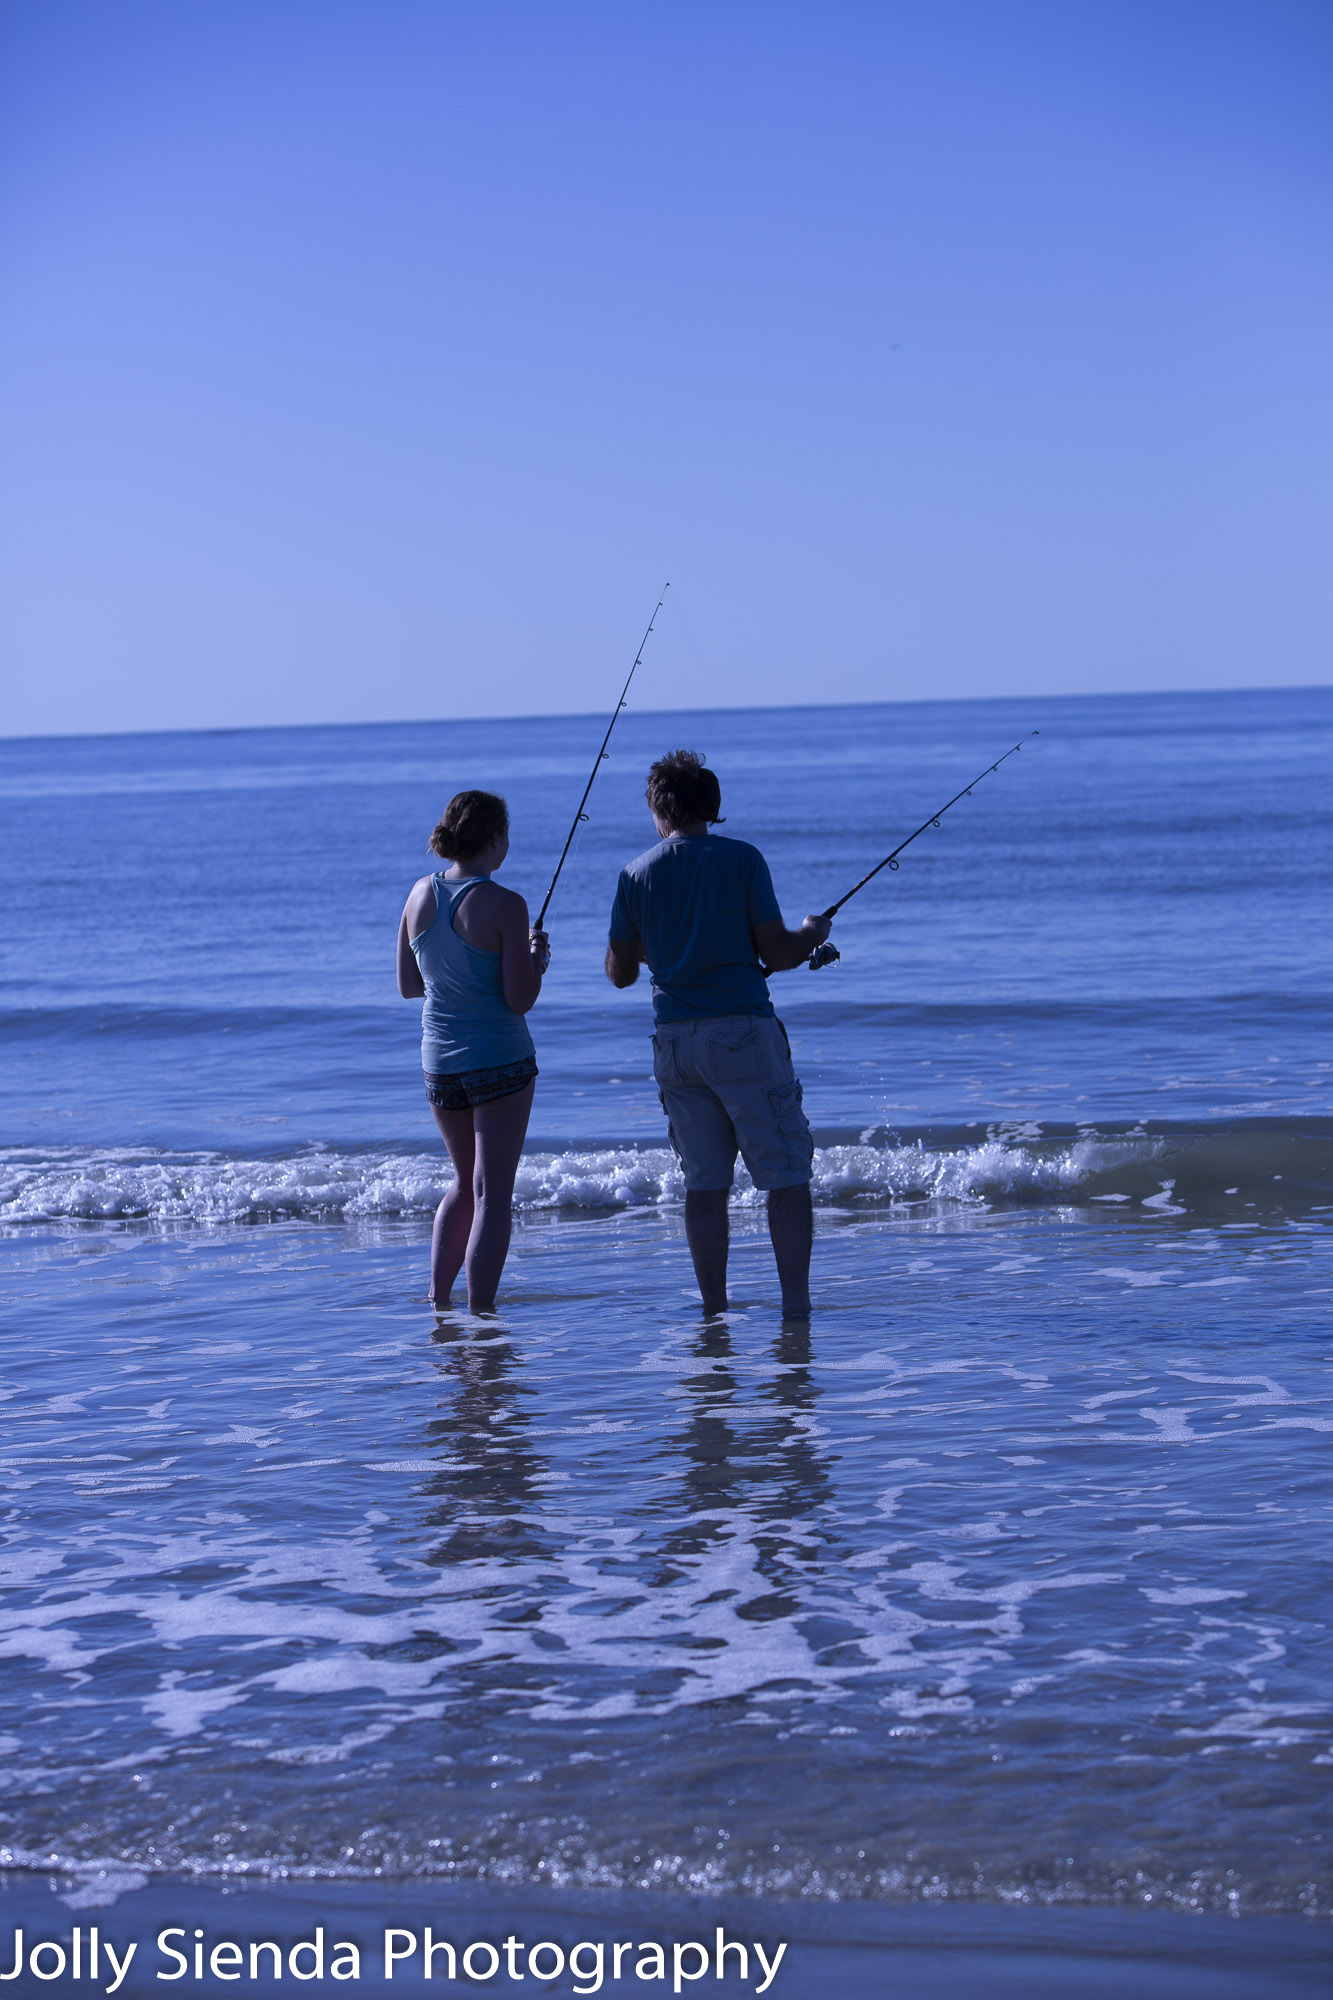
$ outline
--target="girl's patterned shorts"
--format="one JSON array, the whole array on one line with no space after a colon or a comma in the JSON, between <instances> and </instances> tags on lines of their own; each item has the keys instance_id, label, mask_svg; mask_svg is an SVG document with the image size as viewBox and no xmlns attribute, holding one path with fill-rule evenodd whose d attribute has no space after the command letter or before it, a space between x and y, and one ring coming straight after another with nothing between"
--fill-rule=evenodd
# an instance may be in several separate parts
<instances>
[{"instance_id":1,"label":"girl's patterned shorts","mask_svg":"<svg viewBox=\"0 0 1333 2000\"><path fill-rule=\"evenodd\" d=\"M432 1105L451 1110L461 1110L496 1100L523 1090L539 1074L535 1056L528 1056L515 1062L495 1067L456 1073L424 1073L428 1100Z\"/></svg>"}]
</instances>

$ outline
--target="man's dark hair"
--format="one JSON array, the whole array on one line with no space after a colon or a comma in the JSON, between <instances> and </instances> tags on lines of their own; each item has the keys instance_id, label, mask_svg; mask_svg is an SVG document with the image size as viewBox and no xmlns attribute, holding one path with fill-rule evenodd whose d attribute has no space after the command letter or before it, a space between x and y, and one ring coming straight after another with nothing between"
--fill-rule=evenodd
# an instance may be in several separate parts
<instances>
[{"instance_id":1,"label":"man's dark hair","mask_svg":"<svg viewBox=\"0 0 1333 2000\"><path fill-rule=\"evenodd\" d=\"M430 838L430 848L443 859L464 864L509 830L509 821L506 803L500 796L479 790L469 790L457 794L450 802Z\"/></svg>"},{"instance_id":2,"label":"man's dark hair","mask_svg":"<svg viewBox=\"0 0 1333 2000\"><path fill-rule=\"evenodd\" d=\"M692 750L679 749L667 754L651 765L646 786L646 798L652 813L674 830L701 820L711 824L724 823L720 811L720 785L716 774L705 766L702 756Z\"/></svg>"}]
</instances>

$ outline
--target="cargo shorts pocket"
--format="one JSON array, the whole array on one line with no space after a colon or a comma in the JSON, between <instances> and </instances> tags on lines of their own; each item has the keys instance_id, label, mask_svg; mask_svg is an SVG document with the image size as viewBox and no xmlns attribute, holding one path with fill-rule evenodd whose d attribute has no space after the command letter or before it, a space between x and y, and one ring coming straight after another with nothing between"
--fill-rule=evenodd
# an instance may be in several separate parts
<instances>
[{"instance_id":1,"label":"cargo shorts pocket","mask_svg":"<svg viewBox=\"0 0 1333 2000\"><path fill-rule=\"evenodd\" d=\"M799 1080L769 1089L768 1096L781 1144L791 1168L809 1171L812 1165L814 1149L813 1138L803 1110L803 1091Z\"/></svg>"},{"instance_id":2,"label":"cargo shorts pocket","mask_svg":"<svg viewBox=\"0 0 1333 2000\"><path fill-rule=\"evenodd\" d=\"M766 1053L759 1023L755 1021L743 1028L710 1031L706 1036L702 1066L704 1076L710 1084L718 1085L762 1083L765 1079Z\"/></svg>"},{"instance_id":3,"label":"cargo shorts pocket","mask_svg":"<svg viewBox=\"0 0 1333 2000\"><path fill-rule=\"evenodd\" d=\"M654 1034L652 1038L654 1078L660 1086L681 1086L684 1081L677 1056L675 1037Z\"/></svg>"},{"instance_id":4,"label":"cargo shorts pocket","mask_svg":"<svg viewBox=\"0 0 1333 2000\"><path fill-rule=\"evenodd\" d=\"M667 1116L667 1132L669 1145L677 1160L683 1168L685 1164L685 1158L673 1124L664 1094L659 1091L659 1098L664 1112Z\"/></svg>"}]
</instances>

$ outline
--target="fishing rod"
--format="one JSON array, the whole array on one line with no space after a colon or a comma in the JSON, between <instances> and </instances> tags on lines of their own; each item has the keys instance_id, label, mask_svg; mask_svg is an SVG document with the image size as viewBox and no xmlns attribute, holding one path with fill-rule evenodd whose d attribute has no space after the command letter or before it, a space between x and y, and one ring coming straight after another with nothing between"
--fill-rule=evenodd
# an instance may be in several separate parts
<instances>
[{"instance_id":1,"label":"fishing rod","mask_svg":"<svg viewBox=\"0 0 1333 2000\"><path fill-rule=\"evenodd\" d=\"M670 586L667 582L652 615L610 721L562 850L552 879L532 929L537 933L542 932L544 918L579 825L588 819L585 808L601 763L607 755L607 748L618 717L625 705L629 688Z\"/></svg>"},{"instance_id":2,"label":"fishing rod","mask_svg":"<svg viewBox=\"0 0 1333 2000\"><path fill-rule=\"evenodd\" d=\"M989 766L895 848L891 854L873 868L831 907L822 913L823 918L830 921L847 902L885 868L897 873L899 855L921 834L930 828L938 828L943 814L964 797L971 795L974 785L993 772L997 772L1000 765L1023 748L1023 743L1040 733L1034 729L1029 736L1015 745ZM818 946L809 959L810 969L817 970L840 959L840 952L827 940Z\"/></svg>"}]
</instances>

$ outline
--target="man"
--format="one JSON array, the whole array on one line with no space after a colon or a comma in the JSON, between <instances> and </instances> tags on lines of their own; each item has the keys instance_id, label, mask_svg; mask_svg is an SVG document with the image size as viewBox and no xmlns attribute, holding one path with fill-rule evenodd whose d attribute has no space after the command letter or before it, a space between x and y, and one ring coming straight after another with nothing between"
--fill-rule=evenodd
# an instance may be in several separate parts
<instances>
[{"instance_id":1,"label":"man","mask_svg":"<svg viewBox=\"0 0 1333 2000\"><path fill-rule=\"evenodd\" d=\"M654 1067L673 1145L685 1173L687 1238L706 1313L723 1311L727 1306L728 1198L738 1149L757 1187L767 1191L769 1224L786 1316L808 1315L812 1219L810 1188L813 1145L784 1030L769 998L766 973L795 968L829 935L829 922L812 914L796 932L785 928L767 865L754 846L708 832L721 821L719 781L696 753L680 749L656 761L650 770L645 794L661 841L622 870L611 921L605 972L618 989L634 984L644 961L652 973L655 1012Z\"/></svg>"}]
</instances>

